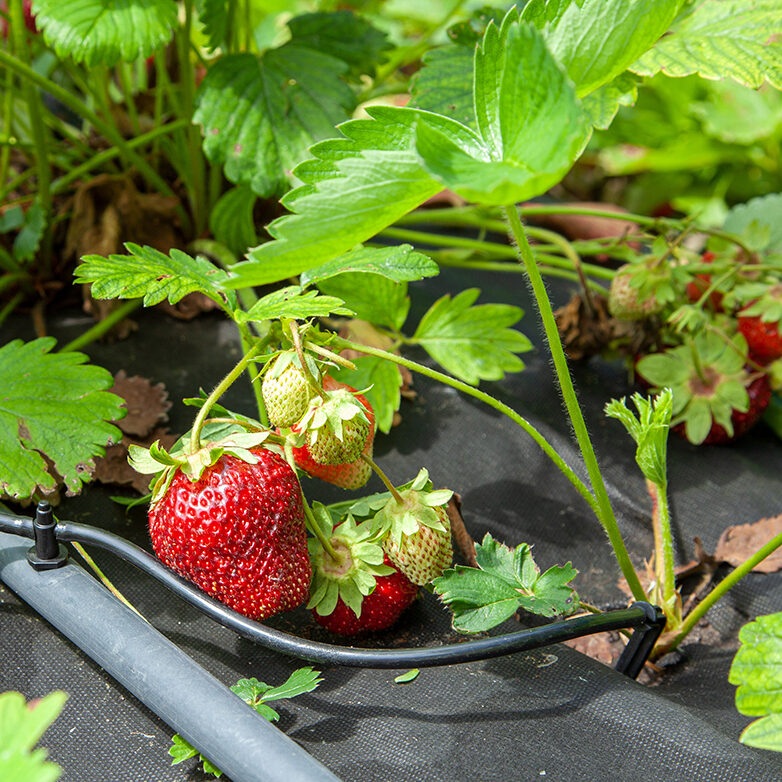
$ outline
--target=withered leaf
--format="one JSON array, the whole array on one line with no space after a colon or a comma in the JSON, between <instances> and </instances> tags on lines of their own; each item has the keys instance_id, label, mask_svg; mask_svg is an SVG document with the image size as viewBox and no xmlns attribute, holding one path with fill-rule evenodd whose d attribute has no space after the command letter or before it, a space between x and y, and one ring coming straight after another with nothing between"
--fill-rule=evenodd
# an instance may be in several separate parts
<instances>
[{"instance_id":1,"label":"withered leaf","mask_svg":"<svg viewBox=\"0 0 782 782\"><path fill-rule=\"evenodd\" d=\"M742 563L778 534L782 533L782 514L772 517L764 518L756 522L728 527L722 534L717 544L715 558L719 561L727 562L735 567ZM753 572L772 573L782 569L782 546L753 568Z\"/></svg>"},{"instance_id":2,"label":"withered leaf","mask_svg":"<svg viewBox=\"0 0 782 782\"><path fill-rule=\"evenodd\" d=\"M171 406L165 386L161 383L153 384L147 379L140 376L128 377L124 370L120 370L115 376L115 381L111 391L125 400L125 406L128 412L125 418L118 422L120 429L127 435L143 438L149 435L152 430L162 422L167 421L167 412Z\"/></svg>"}]
</instances>

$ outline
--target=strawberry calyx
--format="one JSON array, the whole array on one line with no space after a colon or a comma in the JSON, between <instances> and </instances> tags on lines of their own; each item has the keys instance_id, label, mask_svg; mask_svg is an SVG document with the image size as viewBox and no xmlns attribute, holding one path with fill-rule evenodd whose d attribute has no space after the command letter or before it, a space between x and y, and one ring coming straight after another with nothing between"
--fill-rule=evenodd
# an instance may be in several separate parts
<instances>
[{"instance_id":1,"label":"strawberry calyx","mask_svg":"<svg viewBox=\"0 0 782 782\"><path fill-rule=\"evenodd\" d=\"M328 616L333 613L340 599L350 608L358 619L361 615L363 599L374 591L378 577L394 574L394 568L384 564L384 552L373 531L371 523L367 521L357 524L352 516L348 515L346 519L333 529L329 541L335 556L326 551L317 537L310 539L308 543L313 572L310 596L307 608L313 609L321 616Z\"/></svg>"},{"instance_id":2,"label":"strawberry calyx","mask_svg":"<svg viewBox=\"0 0 782 782\"><path fill-rule=\"evenodd\" d=\"M453 495L452 491L447 489L433 490L433 486L429 478L428 472L424 467L408 488L399 488L398 495L401 501L392 495L374 516L373 523L376 533L381 537L388 536L400 545L404 536L410 537L419 532L423 526L443 533L448 532L437 509L445 506Z\"/></svg>"},{"instance_id":3,"label":"strawberry calyx","mask_svg":"<svg viewBox=\"0 0 782 782\"><path fill-rule=\"evenodd\" d=\"M262 395L270 423L282 428L290 427L302 418L306 413L310 400L317 395L320 381L320 372L317 363L311 355L304 353L300 356L294 349L279 352L276 357L266 365L262 383ZM306 367L306 372L302 364L302 356Z\"/></svg>"},{"instance_id":4,"label":"strawberry calyx","mask_svg":"<svg viewBox=\"0 0 782 782\"><path fill-rule=\"evenodd\" d=\"M298 437L295 446L300 447L306 441L311 457L320 464L336 464L351 463L358 459L371 433L372 425L364 405L358 400L356 395L361 393L342 388L324 391L322 397L311 398L306 414L291 428Z\"/></svg>"},{"instance_id":5,"label":"strawberry calyx","mask_svg":"<svg viewBox=\"0 0 782 782\"><path fill-rule=\"evenodd\" d=\"M181 472L193 482L198 482L206 469L217 463L225 454L229 454L249 464L258 464L259 458L253 451L261 447L277 450L274 446L266 442L272 433L266 430L257 432L237 431L227 434L222 438L204 443L194 453L190 450L188 437L181 438L176 449L169 453L156 440L148 449L135 445L130 445L128 460L130 464L137 472L156 476L151 486L153 504L165 493L177 472Z\"/></svg>"},{"instance_id":6,"label":"strawberry calyx","mask_svg":"<svg viewBox=\"0 0 782 782\"><path fill-rule=\"evenodd\" d=\"M751 405L747 387L758 377L745 368L748 353L746 340L739 334L731 338L724 338L709 331L697 334L689 345L681 345L657 354L647 355L638 362L638 371L657 393L666 386L673 391L672 428L682 424L687 438L692 444L701 444L706 440L715 424L722 427L730 438L734 436L733 413L746 413Z\"/></svg>"}]
</instances>

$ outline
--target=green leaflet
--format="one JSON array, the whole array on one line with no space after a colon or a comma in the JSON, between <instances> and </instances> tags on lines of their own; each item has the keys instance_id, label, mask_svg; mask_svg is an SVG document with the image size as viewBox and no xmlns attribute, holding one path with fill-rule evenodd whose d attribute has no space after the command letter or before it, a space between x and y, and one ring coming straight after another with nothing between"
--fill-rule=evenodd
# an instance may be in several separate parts
<instances>
[{"instance_id":1,"label":"green leaflet","mask_svg":"<svg viewBox=\"0 0 782 782\"><path fill-rule=\"evenodd\" d=\"M481 544L475 544L478 569L458 565L433 581L434 590L453 612L453 625L456 630L467 633L484 632L506 620L520 608L542 616L569 615L579 608L579 599L569 583L578 574L569 563L563 566L553 566L541 574L532 557L528 544L521 544L514 550L496 541L487 532Z\"/></svg>"},{"instance_id":2,"label":"green leaflet","mask_svg":"<svg viewBox=\"0 0 782 782\"><path fill-rule=\"evenodd\" d=\"M591 124L598 129L604 129L608 128L616 115L620 106L629 106L634 104L637 97L637 90L640 79L629 72L624 72L614 79L583 98L581 104Z\"/></svg>"},{"instance_id":3,"label":"green leaflet","mask_svg":"<svg viewBox=\"0 0 782 782\"><path fill-rule=\"evenodd\" d=\"M758 0L748 3L743 0L710 0L699 5L674 26L672 34L662 39L630 67L635 73L648 76L662 71L670 76L683 76L696 73L708 79L730 78L744 85L757 88L766 80L778 88L782 88L782 40L771 33L782 28L782 5L776 0Z\"/></svg>"},{"instance_id":4,"label":"green leaflet","mask_svg":"<svg viewBox=\"0 0 782 782\"><path fill-rule=\"evenodd\" d=\"M741 742L759 748L782 751L782 657L782 613L761 616L744 626L739 633L740 647L734 658L729 675L730 684L738 685L735 697L736 707L742 714L761 717L746 728L740 738Z\"/></svg>"},{"instance_id":5,"label":"green leaflet","mask_svg":"<svg viewBox=\"0 0 782 782\"><path fill-rule=\"evenodd\" d=\"M744 204L735 206L729 213L723 226L724 230L739 235L743 234L752 227L768 230L768 240L764 247L755 248L782 253L782 221L779 217L782 213L782 194L777 193L755 198Z\"/></svg>"},{"instance_id":6,"label":"green leaflet","mask_svg":"<svg viewBox=\"0 0 782 782\"><path fill-rule=\"evenodd\" d=\"M105 391L114 384L111 375L102 368L84 364L88 357L79 353L49 353L55 344L54 338L41 338L28 343L13 340L0 348L0 494L18 499L31 497L38 492L50 493L58 483L43 455L52 462L54 470L61 476L69 494L77 493L90 476L91 459L103 455L106 442L120 440L121 432L109 422L124 416L121 398Z\"/></svg>"},{"instance_id":7,"label":"green leaflet","mask_svg":"<svg viewBox=\"0 0 782 782\"><path fill-rule=\"evenodd\" d=\"M477 133L455 121L435 115L422 114L416 132L416 147L425 167L446 186L473 202L497 205L523 200L542 193L562 178L583 148L590 131L572 88L535 28L517 21L515 12L510 11L500 29L491 23L476 51L473 94Z\"/></svg>"},{"instance_id":8,"label":"green leaflet","mask_svg":"<svg viewBox=\"0 0 782 782\"><path fill-rule=\"evenodd\" d=\"M421 252L414 251L411 245L404 244L387 247L360 247L321 266L302 273L300 281L303 286L315 284L346 272L380 275L394 282L408 282L439 274L439 265Z\"/></svg>"},{"instance_id":9,"label":"green leaflet","mask_svg":"<svg viewBox=\"0 0 782 782\"><path fill-rule=\"evenodd\" d=\"M284 318L305 319L311 317L324 317L333 314L352 316L353 311L343 306L344 302L340 299L334 297L320 295L314 290L304 292L300 286L289 286L268 294L257 301L248 312L238 311L235 316L239 322L254 321L262 321L272 319Z\"/></svg>"},{"instance_id":10,"label":"green leaflet","mask_svg":"<svg viewBox=\"0 0 782 782\"><path fill-rule=\"evenodd\" d=\"M318 283L318 287L323 293L341 299L355 314L360 319L399 331L406 320L410 305L406 283L393 281L379 275L354 272L346 272Z\"/></svg>"},{"instance_id":11,"label":"green leaflet","mask_svg":"<svg viewBox=\"0 0 782 782\"><path fill-rule=\"evenodd\" d=\"M418 114L412 110L387 107L373 107L367 110L372 119L351 121L339 126L345 137L316 144L310 151L315 157L297 167L294 173L305 184L287 194L282 203L293 212L273 222L267 230L276 241L268 242L250 252L248 262L238 264L231 269L237 276L229 285L239 287L278 281L319 266L353 249L441 190L443 186L424 171L415 150L415 125Z\"/></svg>"},{"instance_id":12,"label":"green leaflet","mask_svg":"<svg viewBox=\"0 0 782 782\"><path fill-rule=\"evenodd\" d=\"M557 9L556 18L541 30L548 47L554 57L564 68L575 85L578 96L583 97L611 81L627 69L665 34L683 4L683 0L584 0L584 3L570 3ZM528 16L525 8L522 21Z\"/></svg>"},{"instance_id":13,"label":"green leaflet","mask_svg":"<svg viewBox=\"0 0 782 782\"><path fill-rule=\"evenodd\" d=\"M355 105L354 93L342 79L348 67L343 61L292 41L279 48L266 51L261 56L245 53L227 55L210 68L199 89L194 121L203 125L205 152L210 161L224 164L226 177L235 184L248 185L261 197L279 195L288 188L287 174L305 155L305 149L315 141L333 135L335 125L347 118Z\"/></svg>"},{"instance_id":14,"label":"green leaflet","mask_svg":"<svg viewBox=\"0 0 782 782\"><path fill-rule=\"evenodd\" d=\"M209 217L209 226L216 240L226 246L237 256L243 256L249 248L255 246L258 242L253 216L253 211L257 198L250 187L245 186L233 188L224 193L215 204Z\"/></svg>"},{"instance_id":15,"label":"green leaflet","mask_svg":"<svg viewBox=\"0 0 782 782\"><path fill-rule=\"evenodd\" d=\"M385 33L377 29L367 20L349 11L336 11L305 14L291 19L288 24L292 37L298 45L304 46L339 59L348 64L348 76L357 82L363 74L373 75L377 64L382 60L382 53L392 47Z\"/></svg>"},{"instance_id":16,"label":"green leaflet","mask_svg":"<svg viewBox=\"0 0 782 782\"><path fill-rule=\"evenodd\" d=\"M212 52L224 44L228 25L228 0L203 0L199 16L199 20L203 27L203 31L207 38L207 48Z\"/></svg>"},{"instance_id":17,"label":"green leaflet","mask_svg":"<svg viewBox=\"0 0 782 782\"><path fill-rule=\"evenodd\" d=\"M44 38L60 57L71 56L77 62L90 66L101 64L112 66L121 59L129 62L141 57L147 57L170 40L173 31L177 26L177 4L172 0L35 0L36 23L43 32Z\"/></svg>"},{"instance_id":18,"label":"green leaflet","mask_svg":"<svg viewBox=\"0 0 782 782\"><path fill-rule=\"evenodd\" d=\"M4 780L22 780L26 782L55 782L62 773L60 767L45 760L46 754L45 750L32 751L35 745L61 711L68 696L64 692L56 691L39 700L35 705L28 705L21 693L10 691L0 694L0 778Z\"/></svg>"},{"instance_id":19,"label":"green leaflet","mask_svg":"<svg viewBox=\"0 0 782 782\"><path fill-rule=\"evenodd\" d=\"M523 316L523 311L516 306L501 304L485 304L473 306L481 292L477 289L466 289L453 298L447 295L436 301L421 320L411 341L420 345L450 373L466 382L477 385L480 380L499 380L508 372L519 372L525 365L515 354L531 350L531 344L527 337L511 328Z\"/></svg>"},{"instance_id":20,"label":"green leaflet","mask_svg":"<svg viewBox=\"0 0 782 782\"><path fill-rule=\"evenodd\" d=\"M114 298L129 299L143 297L144 306L156 304L166 299L173 304L189 293L196 291L203 293L224 308L232 310L236 307L236 297L233 291L225 291L222 286L228 279L228 273L201 256L194 258L174 248L168 256L153 248L127 243L125 247L130 255L111 255L107 257L96 255L84 256L75 272L76 282L92 284L92 295L98 298Z\"/></svg>"}]
</instances>

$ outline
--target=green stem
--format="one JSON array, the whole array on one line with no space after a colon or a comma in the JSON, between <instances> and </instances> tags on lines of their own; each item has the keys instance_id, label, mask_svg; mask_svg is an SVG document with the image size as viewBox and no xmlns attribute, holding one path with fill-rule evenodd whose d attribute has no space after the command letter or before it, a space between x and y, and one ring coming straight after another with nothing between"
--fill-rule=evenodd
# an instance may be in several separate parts
<instances>
[{"instance_id":1,"label":"green stem","mask_svg":"<svg viewBox=\"0 0 782 782\"><path fill-rule=\"evenodd\" d=\"M40 75L27 65L0 49L0 64L14 71L26 80L36 85L53 96L93 126L95 130L117 147L128 163L133 164L147 180L151 186L163 195L174 196L174 192L142 156L136 153L126 142L116 128L103 120L94 112L68 91L62 88L54 82ZM178 205L177 212L184 225L189 229L190 220L183 208Z\"/></svg>"},{"instance_id":2,"label":"green stem","mask_svg":"<svg viewBox=\"0 0 782 782\"><path fill-rule=\"evenodd\" d=\"M509 406L480 390L450 376L390 352L333 336L332 344L337 345L342 349L348 349L385 359L456 389L481 401L509 418L523 429L536 443L571 483L597 515L598 507L594 497L590 491L558 453L535 427Z\"/></svg>"},{"instance_id":3,"label":"green stem","mask_svg":"<svg viewBox=\"0 0 782 782\"><path fill-rule=\"evenodd\" d=\"M496 256L516 259L516 253L510 245L461 237L435 234L419 231L400 228L389 227L380 232L380 236L434 246L459 248L482 252Z\"/></svg>"},{"instance_id":4,"label":"green stem","mask_svg":"<svg viewBox=\"0 0 782 782\"><path fill-rule=\"evenodd\" d=\"M124 96L126 108L133 132L137 136L141 134L141 130L138 113L135 103L130 66L123 60L118 64L117 68L120 82Z\"/></svg>"},{"instance_id":5,"label":"green stem","mask_svg":"<svg viewBox=\"0 0 782 782\"><path fill-rule=\"evenodd\" d=\"M189 195L190 204L194 219L194 231L196 236L200 235L206 226L206 176L204 160L201 150L201 136L199 127L190 123L186 132L191 185ZM184 0L185 17L184 23L177 33L182 95L182 113L184 118L191 119L194 112L194 98L195 76L190 51L193 8L193 0Z\"/></svg>"},{"instance_id":6,"label":"green stem","mask_svg":"<svg viewBox=\"0 0 782 782\"><path fill-rule=\"evenodd\" d=\"M242 358L235 366L220 382L208 396L195 419L191 433L190 443L191 453L195 453L201 448L200 433L212 407L243 372L248 365L261 349L261 345L255 344Z\"/></svg>"},{"instance_id":7,"label":"green stem","mask_svg":"<svg viewBox=\"0 0 782 782\"><path fill-rule=\"evenodd\" d=\"M261 385L258 381L260 370L254 361L248 365L248 372L255 399L258 412L258 419L264 426L269 427L269 420L262 394L262 390ZM237 323L237 327L240 335L242 348L243 351L247 351L252 347L254 340L252 333L246 323Z\"/></svg>"},{"instance_id":8,"label":"green stem","mask_svg":"<svg viewBox=\"0 0 782 782\"><path fill-rule=\"evenodd\" d=\"M655 658L677 648L682 641L705 615L712 606L717 602L736 584L749 573L763 560L769 556L782 545L782 533L780 533L736 568L717 585L686 617L679 631L672 640L655 650Z\"/></svg>"},{"instance_id":9,"label":"green stem","mask_svg":"<svg viewBox=\"0 0 782 782\"><path fill-rule=\"evenodd\" d=\"M28 276L27 272L23 271L16 271L18 272L7 273L0 277L0 293L2 293L5 289L10 287L20 281L27 278Z\"/></svg>"},{"instance_id":10,"label":"green stem","mask_svg":"<svg viewBox=\"0 0 782 782\"><path fill-rule=\"evenodd\" d=\"M676 591L673 545L670 518L670 511L667 494L667 486L659 485L647 478L647 488L653 503L653 512L652 516L654 532L657 578L662 599L666 612ZM678 624L681 616L670 616L669 621L673 624Z\"/></svg>"},{"instance_id":11,"label":"green stem","mask_svg":"<svg viewBox=\"0 0 782 782\"><path fill-rule=\"evenodd\" d=\"M14 92L13 87L13 73L8 69L5 74L3 89L2 126L6 134L10 134L11 130L12 113ZM10 145L4 145L0 152L0 197L4 197L5 193L5 187L10 161L10 157L11 149Z\"/></svg>"},{"instance_id":12,"label":"green stem","mask_svg":"<svg viewBox=\"0 0 782 782\"><path fill-rule=\"evenodd\" d=\"M591 483L597 505L596 515L606 531L621 570L636 600L645 600L646 596L630 559L615 517L573 385L551 304L516 207L512 205L505 208L511 232L517 244L521 259L525 266L537 303L551 352L561 391Z\"/></svg>"},{"instance_id":13,"label":"green stem","mask_svg":"<svg viewBox=\"0 0 782 782\"><path fill-rule=\"evenodd\" d=\"M103 319L76 338L58 350L61 352L67 352L77 350L93 342L108 332L111 328L129 315L142 304L142 299L132 299L113 310Z\"/></svg>"},{"instance_id":14,"label":"green stem","mask_svg":"<svg viewBox=\"0 0 782 782\"><path fill-rule=\"evenodd\" d=\"M305 518L306 526L318 540L325 551L335 561L339 561L339 556L331 543L329 538L325 536L313 514L305 495L302 490L301 495Z\"/></svg>"},{"instance_id":15,"label":"green stem","mask_svg":"<svg viewBox=\"0 0 782 782\"><path fill-rule=\"evenodd\" d=\"M52 204L52 198L50 190L52 175L49 157L49 147L46 129L42 116L41 95L32 83L25 81L22 85L22 94L26 103L30 122L30 127L35 153L35 165L37 176L37 196L46 220L46 226L39 250L39 256L44 269L50 269L51 235L49 220ZM29 69L30 50L25 39L26 28L24 21L23 0L10 0L9 6L10 16L10 33L14 36L15 62Z\"/></svg>"},{"instance_id":16,"label":"green stem","mask_svg":"<svg viewBox=\"0 0 782 782\"><path fill-rule=\"evenodd\" d=\"M104 585L119 601L129 608L143 620L147 621L143 615L133 606L105 575L80 543L71 541L73 546Z\"/></svg>"},{"instance_id":17,"label":"green stem","mask_svg":"<svg viewBox=\"0 0 782 782\"><path fill-rule=\"evenodd\" d=\"M374 472L376 473L393 497L396 502L400 506L404 504L404 500L399 492L381 468L366 454L362 454L360 458L371 467Z\"/></svg>"}]
</instances>

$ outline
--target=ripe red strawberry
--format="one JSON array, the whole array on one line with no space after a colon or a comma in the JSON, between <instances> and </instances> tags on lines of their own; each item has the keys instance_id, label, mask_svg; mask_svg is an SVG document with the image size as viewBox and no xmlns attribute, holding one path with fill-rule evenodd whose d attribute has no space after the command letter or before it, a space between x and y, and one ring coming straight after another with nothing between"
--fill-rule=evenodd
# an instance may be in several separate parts
<instances>
[{"instance_id":1,"label":"ripe red strawberry","mask_svg":"<svg viewBox=\"0 0 782 782\"><path fill-rule=\"evenodd\" d=\"M355 635L364 631L377 631L386 629L395 623L403 612L416 598L419 588L395 568L391 575L377 576L374 590L362 600L360 618L340 597L332 613L327 616L321 616L314 608L312 613L317 623L334 633L347 636ZM385 556L384 564L391 566L389 559Z\"/></svg>"},{"instance_id":2,"label":"ripe red strawberry","mask_svg":"<svg viewBox=\"0 0 782 782\"><path fill-rule=\"evenodd\" d=\"M453 556L452 550L450 522L444 506L453 494L450 490L432 491L426 469L421 471L409 488L398 490L398 498L393 495L374 517L373 523L376 531L383 538L383 549L395 567L415 584L424 585L441 575L451 565Z\"/></svg>"},{"instance_id":3,"label":"ripe red strawberry","mask_svg":"<svg viewBox=\"0 0 782 782\"><path fill-rule=\"evenodd\" d=\"M758 364L765 365L770 363L782 356L782 324L775 322L765 322L758 316L738 315L738 328L745 338L749 349L749 357Z\"/></svg>"},{"instance_id":4,"label":"ripe red strawberry","mask_svg":"<svg viewBox=\"0 0 782 782\"><path fill-rule=\"evenodd\" d=\"M271 425L282 428L292 427L307 413L309 403L313 395L313 390L303 371L295 351L286 351L279 355L265 374L262 383L262 396ZM314 363L308 369L317 380L318 373Z\"/></svg>"},{"instance_id":5,"label":"ripe red strawberry","mask_svg":"<svg viewBox=\"0 0 782 782\"><path fill-rule=\"evenodd\" d=\"M314 459L310 451L309 443L306 443L300 447L294 447L293 452L296 465L312 476L349 490L354 490L362 487L367 483L372 473L371 467L358 457L351 462L332 464L325 464ZM368 400L349 386L334 380L328 376L323 376L323 384L325 391L347 390L362 404L365 410L368 427L363 447L360 452L372 458L373 446L375 428L375 419L374 412ZM295 432L298 427L293 427Z\"/></svg>"},{"instance_id":6,"label":"ripe red strawberry","mask_svg":"<svg viewBox=\"0 0 782 782\"><path fill-rule=\"evenodd\" d=\"M700 273L695 275L695 279L686 285L686 292L689 300L694 303L698 301L711 284L711 274ZM715 290L710 293L708 300L712 309L716 312L723 312L723 293ZM708 251L702 254L701 259L703 263L712 263L715 258L715 254Z\"/></svg>"},{"instance_id":7,"label":"ripe red strawberry","mask_svg":"<svg viewBox=\"0 0 782 782\"><path fill-rule=\"evenodd\" d=\"M300 487L293 471L283 458L265 448L252 448L248 453L258 461L254 464L225 452L194 481L177 468L150 507L149 515L151 540L156 554L165 564L209 594L244 615L259 620L300 605L308 594L311 575Z\"/></svg>"},{"instance_id":8,"label":"ripe red strawberry","mask_svg":"<svg viewBox=\"0 0 782 782\"><path fill-rule=\"evenodd\" d=\"M710 430L702 444L720 445L731 443L752 428L762 416L771 399L771 389L768 376L764 374L754 379L747 388L749 399L749 409L744 412L734 409L731 415L733 434L729 435L725 428L714 421ZM682 422L671 428L680 436L686 437L685 424Z\"/></svg>"},{"instance_id":9,"label":"ripe red strawberry","mask_svg":"<svg viewBox=\"0 0 782 782\"><path fill-rule=\"evenodd\" d=\"M316 538L310 539L309 546L313 571L311 596L308 604L316 621L333 632L344 635L353 635L362 631L382 630L392 625L415 598L419 589L394 567L384 554L370 520L357 525L349 513L346 520L333 529L329 542L330 552ZM326 524L330 519L325 508L314 502L313 510Z\"/></svg>"}]
</instances>

